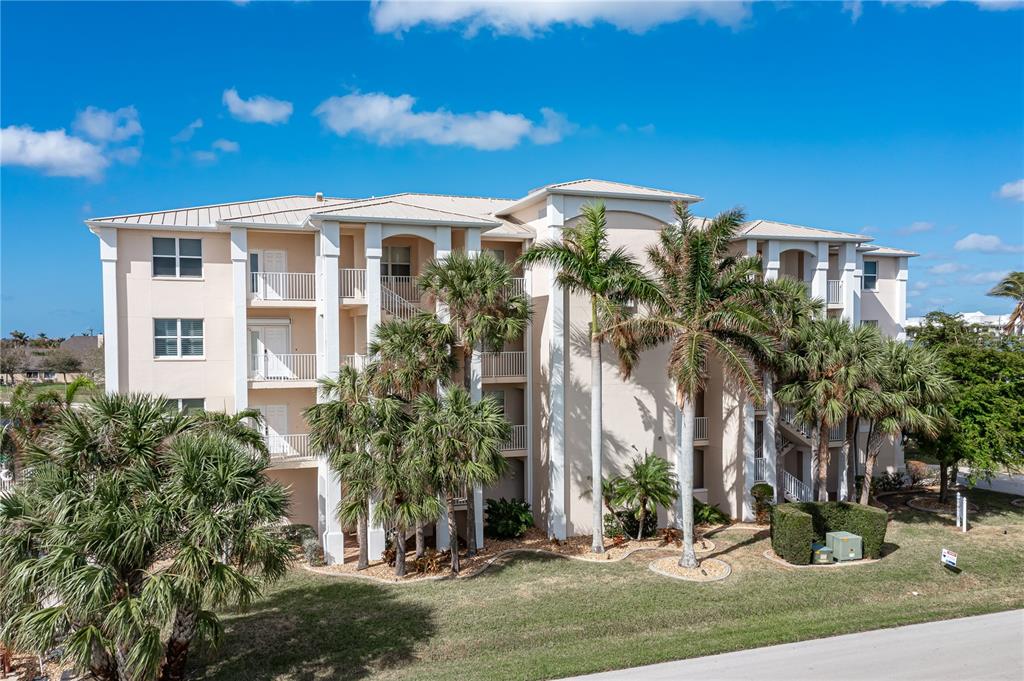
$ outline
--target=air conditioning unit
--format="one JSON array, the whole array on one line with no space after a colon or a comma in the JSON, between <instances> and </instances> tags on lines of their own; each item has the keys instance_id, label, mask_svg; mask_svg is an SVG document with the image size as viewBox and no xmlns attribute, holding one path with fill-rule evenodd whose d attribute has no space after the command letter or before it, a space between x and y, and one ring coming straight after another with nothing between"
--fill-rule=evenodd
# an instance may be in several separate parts
<instances>
[{"instance_id":1,"label":"air conditioning unit","mask_svg":"<svg viewBox=\"0 0 1024 681\"><path fill-rule=\"evenodd\" d=\"M862 537L843 531L841 532L827 532L825 538L825 543L828 548L832 550L832 554L837 561L859 560L863 557L862 548Z\"/></svg>"},{"instance_id":2,"label":"air conditioning unit","mask_svg":"<svg viewBox=\"0 0 1024 681\"><path fill-rule=\"evenodd\" d=\"M812 546L812 564L831 564L833 560L832 550L824 545L819 543L814 543Z\"/></svg>"}]
</instances>

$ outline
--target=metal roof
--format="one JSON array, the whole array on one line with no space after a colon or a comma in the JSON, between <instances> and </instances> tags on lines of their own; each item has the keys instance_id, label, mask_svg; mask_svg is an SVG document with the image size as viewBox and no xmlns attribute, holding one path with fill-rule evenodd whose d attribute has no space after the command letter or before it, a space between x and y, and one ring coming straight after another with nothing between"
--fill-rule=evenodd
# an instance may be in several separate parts
<instances>
[{"instance_id":1,"label":"metal roof","mask_svg":"<svg viewBox=\"0 0 1024 681\"><path fill-rule=\"evenodd\" d=\"M873 237L857 234L823 229L759 219L748 222L738 238L768 238L810 240L851 241L859 243L871 241Z\"/></svg>"},{"instance_id":2,"label":"metal roof","mask_svg":"<svg viewBox=\"0 0 1024 681\"><path fill-rule=\"evenodd\" d=\"M343 203L352 199L326 198L318 202L315 196L292 195L278 197L139 213L95 218L89 221L117 225L149 226L170 228L179 227L213 227L219 221L237 220L258 215L276 214L280 212L310 210L329 204Z\"/></svg>"},{"instance_id":3,"label":"metal roof","mask_svg":"<svg viewBox=\"0 0 1024 681\"><path fill-rule=\"evenodd\" d=\"M344 205L331 209L318 211L310 217L323 217L348 222L393 222L431 224L442 224L476 226L497 226L501 223L493 218L487 218L420 206L413 204L389 199L389 200L368 203L359 201L359 205Z\"/></svg>"},{"instance_id":4,"label":"metal roof","mask_svg":"<svg viewBox=\"0 0 1024 681\"><path fill-rule=\"evenodd\" d=\"M867 252L874 256L914 257L921 255L917 252L889 247L867 245L869 246L862 247L860 250Z\"/></svg>"}]
</instances>

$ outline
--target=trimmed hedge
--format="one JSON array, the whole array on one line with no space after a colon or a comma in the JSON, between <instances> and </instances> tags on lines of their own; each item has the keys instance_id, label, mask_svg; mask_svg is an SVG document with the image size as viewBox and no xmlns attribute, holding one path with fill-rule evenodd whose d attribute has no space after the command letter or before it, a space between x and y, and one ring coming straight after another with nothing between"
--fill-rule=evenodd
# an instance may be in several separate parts
<instances>
[{"instance_id":1,"label":"trimmed hedge","mask_svg":"<svg viewBox=\"0 0 1024 681\"><path fill-rule=\"evenodd\" d=\"M771 521L772 546L777 555L794 564L810 564L812 541L824 542L825 533L833 531L847 531L862 537L864 558L880 558L887 528L888 516L884 510L875 507L843 502L806 502L781 504L773 511Z\"/></svg>"}]
</instances>

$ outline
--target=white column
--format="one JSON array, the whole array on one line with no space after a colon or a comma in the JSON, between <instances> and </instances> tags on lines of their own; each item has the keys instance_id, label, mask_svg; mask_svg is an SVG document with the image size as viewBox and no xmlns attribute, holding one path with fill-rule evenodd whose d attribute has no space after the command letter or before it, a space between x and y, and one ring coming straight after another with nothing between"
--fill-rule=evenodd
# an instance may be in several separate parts
<instances>
[{"instance_id":1,"label":"white column","mask_svg":"<svg viewBox=\"0 0 1024 681\"><path fill-rule=\"evenodd\" d=\"M764 452L765 468L767 481L772 487L774 491L774 500L776 504L781 497L778 487L776 433L776 407L774 397L774 384L772 375L766 371L763 379L764 385L765 405L763 421L763 431L762 436Z\"/></svg>"},{"instance_id":2,"label":"white column","mask_svg":"<svg viewBox=\"0 0 1024 681\"><path fill-rule=\"evenodd\" d=\"M366 264L366 296L367 300L366 333L367 343L372 342L381 319L381 300L380 265L382 254L382 225L378 223L368 223L365 227L364 233ZM370 560L379 560L384 550L385 534L382 527L374 523L375 504L371 503L367 542Z\"/></svg>"},{"instance_id":3,"label":"white column","mask_svg":"<svg viewBox=\"0 0 1024 681\"><path fill-rule=\"evenodd\" d=\"M234 370L233 374L234 404L235 413L248 407L248 381L249 357L247 333L248 265L247 227L231 227L232 297L233 314L232 318Z\"/></svg>"},{"instance_id":4,"label":"white column","mask_svg":"<svg viewBox=\"0 0 1024 681\"><path fill-rule=\"evenodd\" d=\"M550 310L548 318L550 343L549 368L549 432L548 436L549 482L548 536L563 541L567 535L567 521L565 507L565 387L565 375L566 293L557 282L556 273L552 268L549 273L550 291L549 304ZM547 198L548 239L561 239L562 227L564 223L564 201L562 196L554 195Z\"/></svg>"},{"instance_id":5,"label":"white column","mask_svg":"<svg viewBox=\"0 0 1024 681\"><path fill-rule=\"evenodd\" d=\"M801 469L802 467L802 480L813 493L815 473L812 466L812 454L809 446L802 454ZM811 499L816 501L816 496Z\"/></svg>"},{"instance_id":6,"label":"white column","mask_svg":"<svg viewBox=\"0 0 1024 681\"><path fill-rule=\"evenodd\" d=\"M862 280L863 274L863 253L856 252L853 289L853 304L854 312L852 317L854 325L860 325L862 316L862 288L863 284Z\"/></svg>"},{"instance_id":7,"label":"white column","mask_svg":"<svg viewBox=\"0 0 1024 681\"><path fill-rule=\"evenodd\" d=\"M780 243L776 240L770 240L767 242L766 255L763 262L764 272L764 278L767 280L773 280L778 279L779 273L781 266Z\"/></svg>"},{"instance_id":8,"label":"white column","mask_svg":"<svg viewBox=\"0 0 1024 681\"><path fill-rule=\"evenodd\" d=\"M341 500L341 487L339 482L325 459L319 459L317 466L318 528L322 541L325 561L328 565L344 563L344 539L342 529L337 518L337 510Z\"/></svg>"},{"instance_id":9,"label":"white column","mask_svg":"<svg viewBox=\"0 0 1024 681\"><path fill-rule=\"evenodd\" d=\"M319 251L318 263L317 298L320 310L319 317L322 323L323 333L317 338L318 367L319 376L336 376L340 368L339 281L340 232L338 223L325 221L320 224L320 232L318 237Z\"/></svg>"},{"instance_id":10,"label":"white column","mask_svg":"<svg viewBox=\"0 0 1024 681\"><path fill-rule=\"evenodd\" d=\"M842 291L841 292L842 307L841 318L856 326L859 320L859 312L858 307L855 303L855 294L857 258L856 243L845 243L840 246L839 261Z\"/></svg>"},{"instance_id":11,"label":"white column","mask_svg":"<svg viewBox=\"0 0 1024 681\"><path fill-rule=\"evenodd\" d=\"M473 256L477 255L482 251L481 244L481 232L479 228L471 227L466 229L465 244L465 249L468 255Z\"/></svg>"},{"instance_id":12,"label":"white column","mask_svg":"<svg viewBox=\"0 0 1024 681\"><path fill-rule=\"evenodd\" d=\"M814 269L811 278L811 297L819 299L827 302L828 257L828 242L816 242L816 254L814 257Z\"/></svg>"},{"instance_id":13,"label":"white column","mask_svg":"<svg viewBox=\"0 0 1024 681\"><path fill-rule=\"evenodd\" d=\"M745 396L743 402L743 425L742 429L743 445L743 468L744 472L742 518L746 523L754 520L753 497L750 490L756 479L755 462L755 412L753 402Z\"/></svg>"},{"instance_id":14,"label":"white column","mask_svg":"<svg viewBox=\"0 0 1024 681\"><path fill-rule=\"evenodd\" d=\"M120 391L119 353L119 318L117 272L117 229L110 227L104 227L97 230L100 246L100 255L102 274L104 330L103 328L105 388L107 393L115 393Z\"/></svg>"},{"instance_id":15,"label":"white column","mask_svg":"<svg viewBox=\"0 0 1024 681\"><path fill-rule=\"evenodd\" d=\"M527 323L525 335L526 367L526 387L524 412L527 429L527 456L525 466L525 472L526 478L524 492L526 500L534 509L533 486L533 463L535 454L534 437L533 388L534 390L533 371L533 325L532 316ZM532 271L525 271L524 276L524 282L526 297L532 301Z\"/></svg>"},{"instance_id":16,"label":"white column","mask_svg":"<svg viewBox=\"0 0 1024 681\"><path fill-rule=\"evenodd\" d=\"M894 318L897 325L896 339L902 341L906 341L907 309L908 257L899 257L897 260L897 268L895 301L895 311Z\"/></svg>"}]
</instances>

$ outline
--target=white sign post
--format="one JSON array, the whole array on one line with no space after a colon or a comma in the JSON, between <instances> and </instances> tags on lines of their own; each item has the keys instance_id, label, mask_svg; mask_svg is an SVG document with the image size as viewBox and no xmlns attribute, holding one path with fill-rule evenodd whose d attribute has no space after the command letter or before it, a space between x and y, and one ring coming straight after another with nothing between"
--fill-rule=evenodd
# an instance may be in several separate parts
<instances>
[{"instance_id":1,"label":"white sign post","mask_svg":"<svg viewBox=\"0 0 1024 681\"><path fill-rule=\"evenodd\" d=\"M962 523L961 528L962 528L962 532L966 533L968 528L967 512L968 512L967 498L964 494L961 498L962 509L960 514Z\"/></svg>"}]
</instances>

